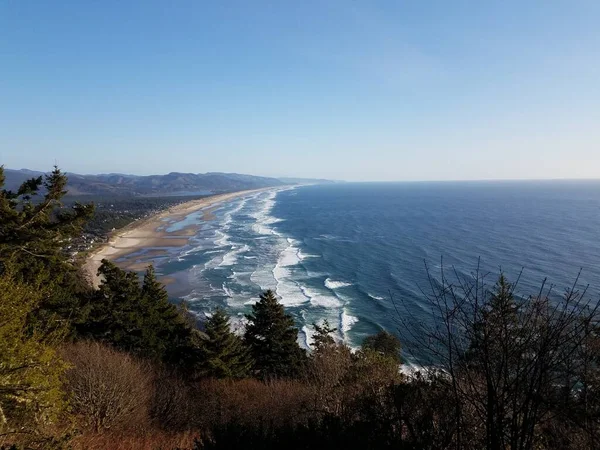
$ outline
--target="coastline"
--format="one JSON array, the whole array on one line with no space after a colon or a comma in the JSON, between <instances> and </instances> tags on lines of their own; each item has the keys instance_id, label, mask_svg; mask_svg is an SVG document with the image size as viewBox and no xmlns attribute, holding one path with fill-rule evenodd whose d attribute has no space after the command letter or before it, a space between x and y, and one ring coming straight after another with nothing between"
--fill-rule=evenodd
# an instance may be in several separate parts
<instances>
[{"instance_id":1,"label":"coastline","mask_svg":"<svg viewBox=\"0 0 600 450\"><path fill-rule=\"evenodd\" d=\"M97 289L100 284L100 278L97 273L103 259L113 260L127 256L144 249L159 247L181 247L187 244L195 234L200 225L189 225L182 229L171 232L162 229L166 223L164 219L179 220L203 208L209 208L223 202L235 199L249 194L267 191L275 188L273 187L259 189L239 191L225 194L219 194L183 203L141 220L136 221L119 230L116 230L106 243L93 251L86 259L82 267L93 288ZM123 267L128 270L142 270L134 263ZM208 210L201 220L211 220L212 212Z\"/></svg>"}]
</instances>

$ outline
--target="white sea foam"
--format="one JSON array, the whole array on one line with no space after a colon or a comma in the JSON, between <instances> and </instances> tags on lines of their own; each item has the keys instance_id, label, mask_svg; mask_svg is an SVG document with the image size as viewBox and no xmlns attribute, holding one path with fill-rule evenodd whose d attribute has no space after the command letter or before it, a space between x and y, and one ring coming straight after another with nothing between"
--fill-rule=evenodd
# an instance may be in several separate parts
<instances>
[{"instance_id":1,"label":"white sea foam","mask_svg":"<svg viewBox=\"0 0 600 450\"><path fill-rule=\"evenodd\" d=\"M250 278L253 283L257 284L260 288L264 290L269 289L275 289L277 282L275 278L274 279L273 267L267 264L264 264L258 269L253 272Z\"/></svg>"},{"instance_id":2,"label":"white sea foam","mask_svg":"<svg viewBox=\"0 0 600 450\"><path fill-rule=\"evenodd\" d=\"M315 333L313 328L309 328L306 324L301 329L301 331L304 336L303 343L302 343L305 348L310 349L314 342L314 333Z\"/></svg>"},{"instance_id":3,"label":"white sea foam","mask_svg":"<svg viewBox=\"0 0 600 450\"><path fill-rule=\"evenodd\" d=\"M237 261L237 256L235 250L229 252L224 255L222 260L219 264L219 266L230 266L234 265Z\"/></svg>"},{"instance_id":4,"label":"white sea foam","mask_svg":"<svg viewBox=\"0 0 600 450\"><path fill-rule=\"evenodd\" d=\"M367 294L369 297L375 300L382 301L386 300L386 298L384 297L378 296L371 294Z\"/></svg>"},{"instance_id":5,"label":"white sea foam","mask_svg":"<svg viewBox=\"0 0 600 450\"><path fill-rule=\"evenodd\" d=\"M224 255L222 260L219 266L231 266L237 263L239 255L243 253L247 252L251 249L248 245L244 245L240 247L233 245L230 251Z\"/></svg>"},{"instance_id":6,"label":"white sea foam","mask_svg":"<svg viewBox=\"0 0 600 450\"><path fill-rule=\"evenodd\" d=\"M224 220L223 225L225 226L229 225L232 221L233 219L233 215L237 214L244 207L247 202L249 198L242 198L236 206L224 214Z\"/></svg>"},{"instance_id":7,"label":"white sea foam","mask_svg":"<svg viewBox=\"0 0 600 450\"><path fill-rule=\"evenodd\" d=\"M262 204L261 208L249 215L256 220L252 227L255 232L262 235L266 235L273 234L273 229L269 226L279 221L280 220L269 215L275 203L275 198L278 191L269 191L266 197L262 200Z\"/></svg>"},{"instance_id":8,"label":"white sea foam","mask_svg":"<svg viewBox=\"0 0 600 450\"><path fill-rule=\"evenodd\" d=\"M286 239L285 241L281 240L283 244L289 244L280 252L277 263L272 271L276 284L276 294L280 297L283 304L289 306L296 306L310 301L312 299L303 291L303 287L298 282L293 279L293 267L298 265L301 261L298 255L299 250L294 244L299 241L291 239Z\"/></svg>"},{"instance_id":9,"label":"white sea foam","mask_svg":"<svg viewBox=\"0 0 600 450\"><path fill-rule=\"evenodd\" d=\"M289 280L284 280L283 282L279 281L276 290L277 294L280 298L281 303L286 306L298 306L307 303L310 299L304 295L296 282Z\"/></svg>"},{"instance_id":10,"label":"white sea foam","mask_svg":"<svg viewBox=\"0 0 600 450\"><path fill-rule=\"evenodd\" d=\"M320 255L306 254L304 253L300 250L299 249L297 255L300 260L304 260L310 258L318 258L322 257Z\"/></svg>"},{"instance_id":11,"label":"white sea foam","mask_svg":"<svg viewBox=\"0 0 600 450\"><path fill-rule=\"evenodd\" d=\"M333 280L329 278L327 278L324 283L327 288L332 290L350 286L353 284L345 282Z\"/></svg>"},{"instance_id":12,"label":"white sea foam","mask_svg":"<svg viewBox=\"0 0 600 450\"><path fill-rule=\"evenodd\" d=\"M231 299L234 298L234 294L232 292L228 287L225 282L222 285L222 289L226 296Z\"/></svg>"},{"instance_id":13,"label":"white sea foam","mask_svg":"<svg viewBox=\"0 0 600 450\"><path fill-rule=\"evenodd\" d=\"M340 329L344 338L347 339L347 334L351 329L354 324L358 322L358 318L347 313L346 309L343 309L340 318Z\"/></svg>"},{"instance_id":14,"label":"white sea foam","mask_svg":"<svg viewBox=\"0 0 600 450\"><path fill-rule=\"evenodd\" d=\"M227 230L228 228L223 227L223 229L221 230L216 230L215 234L219 237L215 239L214 244L218 247L223 247L231 244L229 240L230 236L225 232L222 230Z\"/></svg>"},{"instance_id":15,"label":"white sea foam","mask_svg":"<svg viewBox=\"0 0 600 450\"><path fill-rule=\"evenodd\" d=\"M341 307L343 304L337 297L323 294L315 290L300 285L300 288L305 296L310 299L310 303L312 306L325 308L329 309Z\"/></svg>"}]
</instances>

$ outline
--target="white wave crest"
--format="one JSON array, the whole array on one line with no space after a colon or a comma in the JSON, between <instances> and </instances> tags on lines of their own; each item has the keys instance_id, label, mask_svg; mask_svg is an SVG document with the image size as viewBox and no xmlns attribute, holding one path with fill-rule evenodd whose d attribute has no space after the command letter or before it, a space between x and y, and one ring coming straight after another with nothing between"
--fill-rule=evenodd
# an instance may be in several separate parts
<instances>
[{"instance_id":1,"label":"white wave crest","mask_svg":"<svg viewBox=\"0 0 600 450\"><path fill-rule=\"evenodd\" d=\"M340 319L340 329L345 339L347 339L347 334L351 329L354 324L358 322L358 318L347 313L346 309L344 309L341 314Z\"/></svg>"},{"instance_id":2,"label":"white wave crest","mask_svg":"<svg viewBox=\"0 0 600 450\"><path fill-rule=\"evenodd\" d=\"M341 281L336 281L329 278L327 278L324 283L327 288L332 290L350 286L353 284Z\"/></svg>"},{"instance_id":3,"label":"white wave crest","mask_svg":"<svg viewBox=\"0 0 600 450\"><path fill-rule=\"evenodd\" d=\"M298 257L300 260L304 260L310 258L318 258L322 257L320 255L306 254L305 254L299 250L298 253Z\"/></svg>"},{"instance_id":4,"label":"white wave crest","mask_svg":"<svg viewBox=\"0 0 600 450\"><path fill-rule=\"evenodd\" d=\"M305 296L310 299L310 304L315 307L320 307L328 309L334 309L343 306L343 303L337 297L329 295L325 295L321 293L306 287L300 285L300 288Z\"/></svg>"},{"instance_id":5,"label":"white wave crest","mask_svg":"<svg viewBox=\"0 0 600 450\"><path fill-rule=\"evenodd\" d=\"M247 244L239 248L234 245L230 251L224 255L222 262L218 266L231 266L237 263L239 255L243 253L247 252L251 249Z\"/></svg>"}]
</instances>

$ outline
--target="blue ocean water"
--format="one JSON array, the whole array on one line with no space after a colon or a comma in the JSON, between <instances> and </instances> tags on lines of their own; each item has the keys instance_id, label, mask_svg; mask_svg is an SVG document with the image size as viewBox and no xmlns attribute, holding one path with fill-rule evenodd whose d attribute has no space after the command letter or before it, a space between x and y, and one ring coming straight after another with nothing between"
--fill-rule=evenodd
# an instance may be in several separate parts
<instances>
[{"instance_id":1,"label":"blue ocean water","mask_svg":"<svg viewBox=\"0 0 600 450\"><path fill-rule=\"evenodd\" d=\"M201 315L222 304L240 322L261 290L272 288L299 324L301 344L311 343L311 324L326 319L339 329L339 337L358 347L364 337L383 328L402 334L391 297L407 306L413 319L428 321L432 316L423 303L423 292L429 288L425 262L435 276L439 274L442 256L444 267L454 267L459 274L468 275L474 271L480 257L482 272L492 272L491 284L501 268L513 280L524 267L518 290L524 294L536 293L545 277L555 285L558 294L571 285L581 268L580 286L590 284L589 295L600 299L600 181L522 181L518 182L352 183L295 187L252 194L220 206L215 212L215 220L202 222L200 211L169 227L173 229L200 222L201 228L189 245L155 262L160 273L171 276L178 281L168 286L172 295L186 300L192 310Z\"/></svg>"}]
</instances>

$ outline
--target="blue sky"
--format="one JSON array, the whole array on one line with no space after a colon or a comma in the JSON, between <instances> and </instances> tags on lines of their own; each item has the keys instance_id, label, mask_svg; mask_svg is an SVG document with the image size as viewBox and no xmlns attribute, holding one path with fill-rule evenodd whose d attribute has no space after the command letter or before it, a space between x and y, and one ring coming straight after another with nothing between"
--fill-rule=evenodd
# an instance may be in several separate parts
<instances>
[{"instance_id":1,"label":"blue sky","mask_svg":"<svg viewBox=\"0 0 600 450\"><path fill-rule=\"evenodd\" d=\"M46 170L56 162L67 171L85 173L114 172L145 174L154 173L224 171L276 176L324 177L351 180L429 180L551 178L600 178L600 0L486 1L353 1L349 0L289 1L56 1L0 0L0 165Z\"/></svg>"}]
</instances>

